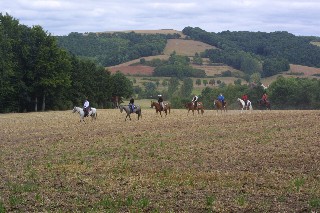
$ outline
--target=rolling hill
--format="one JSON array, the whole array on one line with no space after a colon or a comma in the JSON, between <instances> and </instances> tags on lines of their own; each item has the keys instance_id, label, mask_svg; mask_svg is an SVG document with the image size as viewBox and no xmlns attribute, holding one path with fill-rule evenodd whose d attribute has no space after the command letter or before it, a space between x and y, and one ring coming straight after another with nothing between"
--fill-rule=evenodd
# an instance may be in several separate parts
<instances>
[{"instance_id":1,"label":"rolling hill","mask_svg":"<svg viewBox=\"0 0 320 213\"><path fill-rule=\"evenodd\" d=\"M171 53L175 51L179 55L183 55L191 57L196 53L204 52L207 49L215 49L216 47L207 44L199 41L190 40L186 40L184 35L179 39L169 39L164 50L162 55L158 55L154 56L144 57L145 61L150 61L155 58L164 59L168 59ZM135 76L133 75L144 76L151 76L154 68L149 66L137 65L135 64L139 63L140 59L136 59L125 63L110 67L105 68L112 73L119 71L129 76ZM320 68L309 67L295 64L290 64L290 70L281 74L286 77L313 78L320 79L320 77L315 75L320 75ZM214 65L210 64L208 59L204 59L203 65L191 65L196 68L204 70L209 77L215 75L220 74L225 71L230 71L233 73L237 73L237 77L243 75L243 72L226 65ZM171 33L177 33L183 35L182 32L173 30L147 30L143 31L142 30L133 32L140 33L164 33L162 34ZM214 79L227 83L225 84L232 83L239 78L233 77L219 77ZM263 84L268 85L274 81L280 74L274 76L261 79Z\"/></svg>"}]
</instances>

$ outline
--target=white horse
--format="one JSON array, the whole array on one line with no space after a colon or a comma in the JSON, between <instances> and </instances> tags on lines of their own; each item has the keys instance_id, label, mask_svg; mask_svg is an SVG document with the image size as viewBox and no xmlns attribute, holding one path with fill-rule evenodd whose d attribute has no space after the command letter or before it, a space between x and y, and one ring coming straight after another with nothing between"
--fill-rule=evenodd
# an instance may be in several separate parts
<instances>
[{"instance_id":1,"label":"white horse","mask_svg":"<svg viewBox=\"0 0 320 213\"><path fill-rule=\"evenodd\" d=\"M245 106L245 104L244 100L243 100L239 98L237 99L238 101L241 109L241 113L243 110L252 110L253 108L252 109L252 104L250 100L247 100L247 106Z\"/></svg>"},{"instance_id":2,"label":"white horse","mask_svg":"<svg viewBox=\"0 0 320 213\"><path fill-rule=\"evenodd\" d=\"M73 113L78 112L80 115L80 123L81 121L85 122L84 119L84 112L82 108L80 107L76 107L76 105L73 109ZM91 109L88 115L89 116L91 116L92 120L97 118L97 112L96 108L91 107Z\"/></svg>"},{"instance_id":3,"label":"white horse","mask_svg":"<svg viewBox=\"0 0 320 213\"><path fill-rule=\"evenodd\" d=\"M121 114L123 111L123 109L126 113L125 122L128 116L131 121L131 119L130 114L133 113L136 113L138 116L138 121L140 116L142 119L141 107L139 105L135 105L135 107L134 112L131 112L131 111L128 105L121 105L119 106Z\"/></svg>"}]
</instances>

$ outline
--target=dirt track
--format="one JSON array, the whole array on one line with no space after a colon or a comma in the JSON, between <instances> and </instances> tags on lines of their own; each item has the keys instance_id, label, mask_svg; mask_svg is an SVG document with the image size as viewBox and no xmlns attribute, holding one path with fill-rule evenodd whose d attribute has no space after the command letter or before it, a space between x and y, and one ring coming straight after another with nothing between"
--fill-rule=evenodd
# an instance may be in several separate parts
<instances>
[{"instance_id":1,"label":"dirt track","mask_svg":"<svg viewBox=\"0 0 320 213\"><path fill-rule=\"evenodd\" d=\"M320 111L256 111L241 114L237 111L230 111L225 114L206 110L204 116L187 114L187 110L174 110L165 118L155 114L155 110L144 109L142 120L138 121L136 116L132 116L132 121L123 122L125 115L116 110L98 110L98 120L91 122L88 118L86 124L79 123L79 116L70 111L18 114L6 114L0 115L2 126L0 130L0 207L9 211L97 211L104 210L117 211L161 211L190 212L225 211L290 212L320 210L320 162L319 129Z\"/></svg>"}]
</instances>

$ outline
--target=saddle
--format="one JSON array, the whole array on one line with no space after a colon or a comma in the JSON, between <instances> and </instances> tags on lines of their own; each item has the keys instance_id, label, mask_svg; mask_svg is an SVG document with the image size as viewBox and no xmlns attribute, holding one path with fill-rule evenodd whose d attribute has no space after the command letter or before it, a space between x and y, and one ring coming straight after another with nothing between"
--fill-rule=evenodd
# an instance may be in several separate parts
<instances>
[{"instance_id":1,"label":"saddle","mask_svg":"<svg viewBox=\"0 0 320 213\"><path fill-rule=\"evenodd\" d=\"M91 111L91 107L87 107L89 108L85 108L83 109L84 113L84 117L87 117L88 116L90 111Z\"/></svg>"},{"instance_id":2,"label":"saddle","mask_svg":"<svg viewBox=\"0 0 320 213\"><path fill-rule=\"evenodd\" d=\"M135 113L135 109L138 108L134 105L129 105L130 111L130 113Z\"/></svg>"}]
</instances>

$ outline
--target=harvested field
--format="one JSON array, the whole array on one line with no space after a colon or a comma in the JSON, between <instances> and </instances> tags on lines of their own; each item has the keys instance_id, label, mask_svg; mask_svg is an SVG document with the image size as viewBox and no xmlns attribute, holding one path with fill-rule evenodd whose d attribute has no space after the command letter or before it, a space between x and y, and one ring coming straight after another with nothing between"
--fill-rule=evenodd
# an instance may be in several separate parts
<instances>
[{"instance_id":1,"label":"harvested field","mask_svg":"<svg viewBox=\"0 0 320 213\"><path fill-rule=\"evenodd\" d=\"M199 53L203 52L207 49L216 49L216 47L210 45L199 41L190 40L174 39L168 39L166 47L164 51L165 54L168 55L172 54L175 51L178 55L193 56L196 54L194 53Z\"/></svg>"},{"instance_id":2,"label":"harvested field","mask_svg":"<svg viewBox=\"0 0 320 213\"><path fill-rule=\"evenodd\" d=\"M126 75L136 75L151 76L154 70L154 67L140 65L132 66L127 66L123 65L125 66L119 66L109 67L108 70L109 71L112 73L116 73L118 71Z\"/></svg>"},{"instance_id":3,"label":"harvested field","mask_svg":"<svg viewBox=\"0 0 320 213\"><path fill-rule=\"evenodd\" d=\"M187 115L187 110L175 109L165 118L155 114L155 109L143 109L143 118L138 121L136 116L132 116L132 121L123 122L125 115L116 110L98 110L98 117L96 121L87 120L87 124L79 123L79 115L64 111L18 114L1 114L0 145L0 212L83 212L87 211L128 212L204 212L212 211L223 212L320 212L320 148L319 143L320 131L319 127L320 111L265 111L255 110L250 113L241 113L237 111L230 111L225 114L218 114L214 111L205 111L204 115Z\"/></svg>"}]
</instances>

